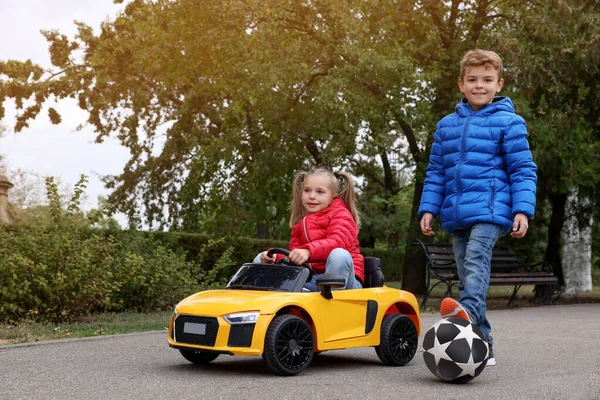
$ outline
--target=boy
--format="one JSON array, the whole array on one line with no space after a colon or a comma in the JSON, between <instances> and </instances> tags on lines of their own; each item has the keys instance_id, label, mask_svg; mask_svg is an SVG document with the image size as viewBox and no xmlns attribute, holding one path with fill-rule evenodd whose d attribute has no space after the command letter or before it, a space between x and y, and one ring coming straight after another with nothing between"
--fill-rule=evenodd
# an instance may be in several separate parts
<instances>
[{"instance_id":1,"label":"boy","mask_svg":"<svg viewBox=\"0 0 600 400\"><path fill-rule=\"evenodd\" d=\"M515 113L512 101L507 97L494 96L503 87L502 62L497 53L477 49L467 52L460 63L459 89L465 96L456 107L456 112L445 117L438 122L419 209L420 224L423 235L433 236L432 223L435 216L441 214L442 228L451 234L459 279L459 301L446 297L442 302L440 311L443 318L460 317L471 321L479 326L488 339L490 351L488 365L495 365L491 328L486 316L486 297L489 284L492 250L499 236L510 231L513 238L524 238L528 228L528 221L534 214L536 199L537 166L533 162L527 139L527 131L525 121Z\"/></svg>"}]
</instances>

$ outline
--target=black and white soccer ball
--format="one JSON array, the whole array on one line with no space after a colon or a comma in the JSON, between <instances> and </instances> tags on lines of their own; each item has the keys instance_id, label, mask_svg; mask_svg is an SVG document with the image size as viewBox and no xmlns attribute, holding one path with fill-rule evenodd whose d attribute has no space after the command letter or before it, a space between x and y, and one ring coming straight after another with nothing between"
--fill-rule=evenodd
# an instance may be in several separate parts
<instances>
[{"instance_id":1,"label":"black and white soccer ball","mask_svg":"<svg viewBox=\"0 0 600 400\"><path fill-rule=\"evenodd\" d=\"M439 320L426 333L423 341L424 357L425 362L430 371L441 380L454 383L465 383L477 377L486 366L489 355L489 347L484 335L478 326L464 319L455 317Z\"/></svg>"}]
</instances>

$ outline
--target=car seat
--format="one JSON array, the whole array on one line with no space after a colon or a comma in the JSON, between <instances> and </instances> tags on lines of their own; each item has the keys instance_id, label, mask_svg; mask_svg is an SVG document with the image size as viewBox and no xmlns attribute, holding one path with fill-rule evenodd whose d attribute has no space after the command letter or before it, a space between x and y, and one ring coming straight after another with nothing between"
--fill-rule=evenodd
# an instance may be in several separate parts
<instances>
[{"instance_id":1,"label":"car seat","mask_svg":"<svg viewBox=\"0 0 600 400\"><path fill-rule=\"evenodd\" d=\"M364 257L364 279L363 288L380 287L384 286L384 278L383 274L381 270L381 259L374 257Z\"/></svg>"}]
</instances>

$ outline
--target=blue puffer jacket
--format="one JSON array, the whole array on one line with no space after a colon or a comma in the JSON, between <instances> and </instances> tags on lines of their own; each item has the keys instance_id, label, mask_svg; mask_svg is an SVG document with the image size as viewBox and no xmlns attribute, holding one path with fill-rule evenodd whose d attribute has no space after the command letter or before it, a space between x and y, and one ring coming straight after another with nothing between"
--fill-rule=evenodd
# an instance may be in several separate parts
<instances>
[{"instance_id":1,"label":"blue puffer jacket","mask_svg":"<svg viewBox=\"0 0 600 400\"><path fill-rule=\"evenodd\" d=\"M524 119L515 114L512 101L507 97L496 97L492 103L474 111L464 98L456 107L456 111L439 121L432 148L419 210L419 217L428 212L436 216L441 213L442 227L446 232L469 227L475 223L485 222L500 225L504 234L511 230L515 213L522 213L531 218L535 211L536 197L537 167L533 161L527 138L527 129Z\"/></svg>"}]
</instances>

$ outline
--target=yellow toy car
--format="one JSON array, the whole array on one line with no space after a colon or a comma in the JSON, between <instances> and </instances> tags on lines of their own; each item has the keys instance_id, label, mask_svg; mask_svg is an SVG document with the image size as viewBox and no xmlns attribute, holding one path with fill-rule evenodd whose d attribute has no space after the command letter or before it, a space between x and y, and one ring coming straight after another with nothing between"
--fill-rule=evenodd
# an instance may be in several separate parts
<instances>
[{"instance_id":1,"label":"yellow toy car","mask_svg":"<svg viewBox=\"0 0 600 400\"><path fill-rule=\"evenodd\" d=\"M321 292L307 292L303 287L314 273L308 265L293 266L285 259L278 264L243 264L224 289L199 292L186 298L176 305L169 327L168 342L171 347L178 349L185 359L196 364L210 363L222 354L245 356L262 356L267 366L277 375L295 375L305 369L311 362L315 353L332 350L368 346L374 346L379 359L387 365L401 366L411 361L417 349L421 326L418 302L412 293L384 286L379 259L365 257L365 283L363 289L347 290L330 290L344 285L344 277L323 273L316 281ZM290 254L287 249L270 249L271 254Z\"/></svg>"}]
</instances>

